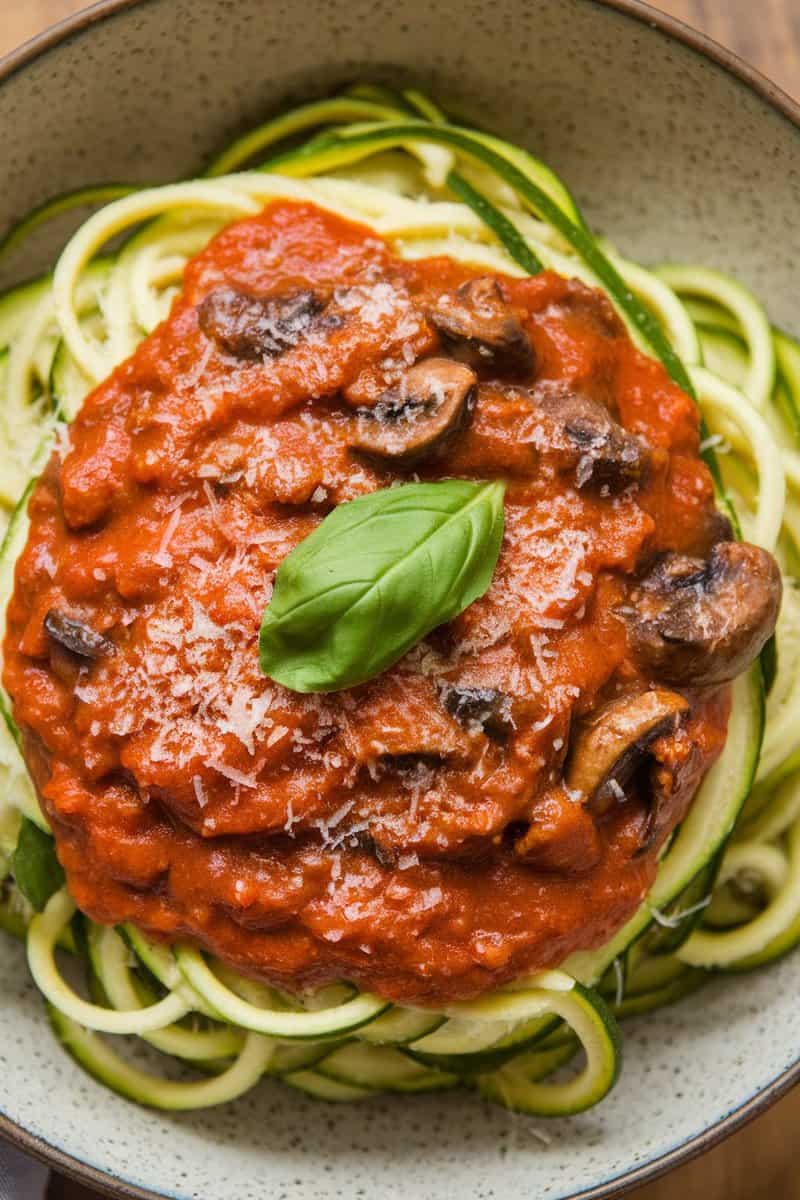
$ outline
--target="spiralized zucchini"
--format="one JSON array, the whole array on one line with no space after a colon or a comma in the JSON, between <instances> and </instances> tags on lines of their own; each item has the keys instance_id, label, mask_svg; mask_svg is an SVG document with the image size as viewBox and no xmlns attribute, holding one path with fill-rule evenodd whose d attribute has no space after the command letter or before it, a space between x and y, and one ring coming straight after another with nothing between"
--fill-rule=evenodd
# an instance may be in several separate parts
<instances>
[{"instance_id":1,"label":"spiralized zucchini","mask_svg":"<svg viewBox=\"0 0 800 1200\"><path fill-rule=\"evenodd\" d=\"M728 743L662 858L652 892L632 920L604 947L481 999L435 1012L401 1008L342 984L301 1000L239 977L190 946L155 945L135 929L103 930L82 918L64 889L34 915L15 889L10 863L22 814L47 829L19 751L8 698L0 692L0 879L0 926L26 939L29 964L57 1034L77 1062L120 1095L160 1109L188 1109L228 1102L271 1074L320 1099L353 1102L381 1092L423 1092L467 1085L501 1104L539 1116L568 1116L602 1100L620 1071L617 1018L654 1010L696 990L714 970L739 971L771 961L790 950L800 936L800 608L795 577L800 561L800 345L773 328L760 305L741 284L709 269L672 264L648 271L593 236L568 188L542 161L494 137L454 124L427 97L364 85L280 115L227 147L196 180L141 191L120 185L79 190L41 207L0 241L0 254L54 215L101 203L66 246L52 274L0 296L0 433L5 458L0 490L0 518L7 530L0 557L0 604L4 613L27 528L26 498L50 448L85 397L166 316L188 260L229 220L256 213L274 197L303 199L370 226L408 258L444 252L471 264L520 276L548 267L605 289L634 338L701 405L705 453L722 504L730 507L746 536L779 554L788 595L777 628L766 708L760 667L736 682ZM190 1080L152 1073L103 1040L102 1033L134 1036L201 1075ZM65 948L85 970L87 992L78 992L60 970ZM580 1052L584 1061L569 1075L559 1073Z\"/></svg>"}]
</instances>

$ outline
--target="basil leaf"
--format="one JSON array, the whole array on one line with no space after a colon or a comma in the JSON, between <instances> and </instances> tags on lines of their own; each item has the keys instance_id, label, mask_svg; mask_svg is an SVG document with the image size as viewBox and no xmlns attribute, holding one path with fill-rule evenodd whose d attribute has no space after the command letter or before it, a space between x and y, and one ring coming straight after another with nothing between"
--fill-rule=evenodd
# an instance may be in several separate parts
<instances>
[{"instance_id":1,"label":"basil leaf","mask_svg":"<svg viewBox=\"0 0 800 1200\"><path fill-rule=\"evenodd\" d=\"M504 525L504 484L451 480L412 484L381 490L338 507L279 565L273 597L263 616L260 638L260 666L266 675L296 692L328 692L354 686L385 671L434 628L455 617L488 589L500 550Z\"/></svg>"},{"instance_id":2,"label":"basil leaf","mask_svg":"<svg viewBox=\"0 0 800 1200\"><path fill-rule=\"evenodd\" d=\"M65 883L65 874L57 858L54 839L25 817L21 826L16 848L12 857L12 871L18 888L36 911L42 911L50 898Z\"/></svg>"}]
</instances>

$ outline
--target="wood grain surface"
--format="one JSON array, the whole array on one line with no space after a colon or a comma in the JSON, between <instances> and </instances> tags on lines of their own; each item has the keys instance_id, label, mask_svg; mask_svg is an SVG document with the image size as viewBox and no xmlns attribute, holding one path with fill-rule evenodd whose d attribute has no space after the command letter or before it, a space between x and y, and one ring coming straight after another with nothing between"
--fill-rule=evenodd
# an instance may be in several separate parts
<instances>
[{"instance_id":1,"label":"wood grain surface","mask_svg":"<svg viewBox=\"0 0 800 1200\"><path fill-rule=\"evenodd\" d=\"M764 1115L710 1153L633 1194L630 1200L800 1200L800 1177L793 1160L795 1130L800 1127L800 1088ZM800 0L659 0L658 7L701 30L732 49L779 83L786 91L800 99ZM0 53L4 53L36 33L86 6L82 0L0 0ZM53 1179L49 1200L91 1200L88 1191L67 1181Z\"/></svg>"}]
</instances>

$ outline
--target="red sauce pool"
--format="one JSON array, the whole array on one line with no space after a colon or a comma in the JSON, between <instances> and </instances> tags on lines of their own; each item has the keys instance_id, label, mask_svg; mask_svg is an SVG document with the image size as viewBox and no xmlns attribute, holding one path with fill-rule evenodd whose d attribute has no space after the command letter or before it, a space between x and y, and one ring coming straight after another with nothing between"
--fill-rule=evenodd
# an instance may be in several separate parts
<instances>
[{"instance_id":1,"label":"red sauce pool","mask_svg":"<svg viewBox=\"0 0 800 1200\"><path fill-rule=\"evenodd\" d=\"M8 612L4 678L74 899L99 923L132 921L152 935L196 941L243 971L293 989L344 977L399 1001L428 1004L469 996L606 940L635 910L653 880L658 843L639 855L646 806L630 802L597 820L561 786L572 725L617 689L643 685L615 611L634 571L662 548L705 554L713 537L713 486L698 453L698 419L694 403L632 345L601 297L552 273L502 282L536 349L536 376L598 395L653 451L647 482L615 496L580 490L536 448L536 414L498 381L483 379L472 423L443 458L417 468L423 477L507 478L505 539L492 586L485 596L378 679L343 693L314 697L291 693L260 675L257 632L279 562L335 505L412 475L370 461L352 451L353 403L369 404L416 359L441 350L425 311L441 295L478 273L443 257L403 262L372 232L308 205L281 202L223 231L186 269L184 289L167 320L84 403L62 458L55 453L30 502L31 529ZM326 289L337 319L323 319L299 345L261 363L234 359L200 331L196 306L222 284L260 295L305 286ZM724 740L730 698L725 689L691 696L691 717L653 748L674 786L666 833L679 821ZM461 724L441 704L442 682L504 691L516 726L504 742ZM84 665L48 639L42 622L54 607L113 639L117 653ZM539 857L522 861L508 831L535 828Z\"/></svg>"}]
</instances>

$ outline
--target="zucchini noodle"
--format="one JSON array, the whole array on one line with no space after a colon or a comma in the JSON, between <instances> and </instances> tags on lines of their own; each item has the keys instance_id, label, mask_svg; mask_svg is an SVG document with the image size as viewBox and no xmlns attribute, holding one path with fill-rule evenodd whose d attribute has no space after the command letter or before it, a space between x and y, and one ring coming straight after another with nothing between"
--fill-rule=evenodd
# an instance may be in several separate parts
<instances>
[{"instance_id":1,"label":"zucchini noodle","mask_svg":"<svg viewBox=\"0 0 800 1200\"><path fill-rule=\"evenodd\" d=\"M539 1116L566 1116L598 1103L615 1083L620 1063L617 1019L654 1010L692 992L718 971L738 971L772 962L800 941L800 593L800 344L771 325L762 307L740 283L705 267L672 264L649 271L592 234L567 186L535 156L482 132L455 125L425 96L362 85L282 114L223 149L199 179L139 190L116 184L70 192L37 209L0 241L0 255L52 217L94 206L48 275L0 296L0 430L6 461L0 490L0 599L3 615L13 587L14 565L27 537L27 502L38 471L88 393L165 318L187 263L230 220L255 214L272 198L304 200L370 226L407 259L441 252L475 266L521 276L547 267L604 289L640 349L661 361L673 380L698 400L704 424L702 449L723 506L729 506L750 539L777 554L785 579L786 600L778 624L765 697L760 664L735 683L727 743L661 859L654 887L634 917L605 946L477 1000L433 1011L399 1007L344 984L298 999L237 976L190 945L156 945L135 928L103 929L82 917L63 888L34 914L13 883L12 859L22 815L48 830L20 753L8 698L1 690L0 926L26 939L29 965L59 1039L86 1071L125 1097L160 1109L192 1109L233 1101L270 1074L319 1099L354 1102L381 1092L428 1092L466 1085L502 1105ZM185 1080L149 1072L109 1045L101 1034L133 1036L202 1076ZM87 977L85 994L72 985L76 966ZM551 1078L582 1052L577 1069Z\"/></svg>"}]
</instances>

